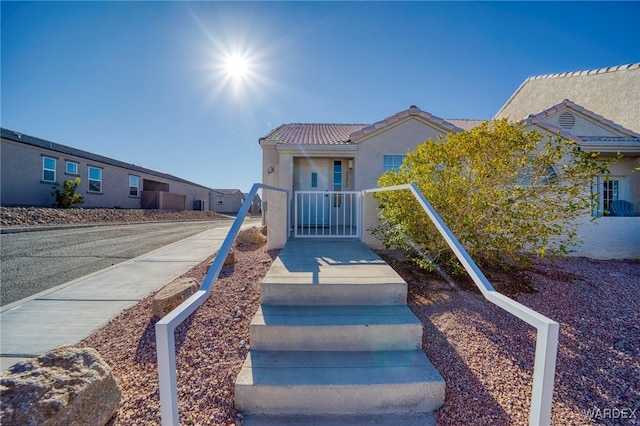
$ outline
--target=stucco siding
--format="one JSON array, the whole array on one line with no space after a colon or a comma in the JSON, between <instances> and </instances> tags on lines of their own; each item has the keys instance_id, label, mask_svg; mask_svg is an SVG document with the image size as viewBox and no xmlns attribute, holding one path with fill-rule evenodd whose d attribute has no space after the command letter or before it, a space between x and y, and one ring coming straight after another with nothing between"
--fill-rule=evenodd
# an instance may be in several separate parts
<instances>
[{"instance_id":1,"label":"stucco siding","mask_svg":"<svg viewBox=\"0 0 640 426\"><path fill-rule=\"evenodd\" d=\"M225 194L214 191L210 191L210 210L215 212L222 213L237 213L240 209L244 200L242 193L239 191L235 193L231 194ZM219 196L222 203L219 203Z\"/></svg>"},{"instance_id":2,"label":"stucco siding","mask_svg":"<svg viewBox=\"0 0 640 426\"><path fill-rule=\"evenodd\" d=\"M55 199L50 195L52 183L42 183L42 158L41 151L27 147L21 147L11 141L2 139L1 156L1 201L2 205L18 205L51 206ZM61 174L64 170L61 166L60 155L53 153L48 153L51 157L56 159L56 179L59 183L64 180Z\"/></svg>"},{"instance_id":3,"label":"stucco siding","mask_svg":"<svg viewBox=\"0 0 640 426\"><path fill-rule=\"evenodd\" d=\"M586 216L578 220L578 234L582 237L583 241L582 245L572 250L571 255L603 259L640 259L640 217L601 217L594 221L591 221L592 217Z\"/></svg>"},{"instance_id":4,"label":"stucco siding","mask_svg":"<svg viewBox=\"0 0 640 426\"><path fill-rule=\"evenodd\" d=\"M530 78L524 82L496 115L496 118L508 118L515 121L524 119L564 100L568 99L626 128L636 132L640 132L640 98L640 69L637 63L629 69L603 71L599 70L572 74L564 76L560 75L545 76Z\"/></svg>"},{"instance_id":5,"label":"stucco siding","mask_svg":"<svg viewBox=\"0 0 640 426\"><path fill-rule=\"evenodd\" d=\"M612 130L603 128L602 125L586 118L573 111L568 111L573 114L575 118L575 122L574 126L566 130L575 135L584 136L595 136L610 137L619 136L619 133L613 132ZM559 117L564 111L562 111L553 115L547 119L541 121L544 123L548 123L558 128L562 128Z\"/></svg>"},{"instance_id":6,"label":"stucco siding","mask_svg":"<svg viewBox=\"0 0 640 426\"><path fill-rule=\"evenodd\" d=\"M55 181L61 185L67 180L79 177L81 182L76 191L84 197L83 208L141 208L140 194L145 180L162 183L170 192L187 196L186 209L192 209L194 199L208 199L208 188L190 185L157 176L107 164L77 156L40 148L3 138L1 157L1 202L5 207L14 205L48 207L52 206L55 200L51 193L54 182L42 182L43 166L43 157L49 157L56 160ZM89 166L102 170L101 192L89 192ZM130 196L129 175L139 176L139 187L138 196ZM65 173L67 160L77 164L77 175Z\"/></svg>"},{"instance_id":7,"label":"stucco siding","mask_svg":"<svg viewBox=\"0 0 640 426\"><path fill-rule=\"evenodd\" d=\"M374 135L359 142L355 162L355 189L359 190L377 187L377 182L383 171L383 155L404 155L413 150L420 144L429 139L436 140L439 135L445 132L428 125L421 120L413 118L401 122L396 126L385 128L383 132Z\"/></svg>"},{"instance_id":8,"label":"stucco siding","mask_svg":"<svg viewBox=\"0 0 640 426\"><path fill-rule=\"evenodd\" d=\"M195 200L208 200L209 196L209 189L207 188L194 185L185 184L185 183L166 180L170 186L170 192L186 196L186 210L193 210ZM157 178L150 176L150 179L158 181L162 179ZM211 207L207 204L207 210Z\"/></svg>"}]
</instances>

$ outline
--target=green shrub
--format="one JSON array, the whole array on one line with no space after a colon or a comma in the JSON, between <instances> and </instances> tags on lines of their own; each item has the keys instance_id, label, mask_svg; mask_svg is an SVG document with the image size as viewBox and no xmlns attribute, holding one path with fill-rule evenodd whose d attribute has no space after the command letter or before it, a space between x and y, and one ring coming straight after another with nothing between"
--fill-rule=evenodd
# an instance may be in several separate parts
<instances>
[{"instance_id":1,"label":"green shrub","mask_svg":"<svg viewBox=\"0 0 640 426\"><path fill-rule=\"evenodd\" d=\"M379 187L411 183L418 187L476 262L496 264L512 260L526 264L532 252L538 255L567 254L569 248L580 243L574 219L590 212L592 198L597 194L591 194L589 186L595 176L608 172L608 162L600 161L597 154L581 151L574 142L557 137L545 137L537 131L524 132L521 124L510 124L505 120L497 120L468 131L450 134L436 141L430 140L420 145L406 156L400 170L383 174L379 180ZM410 253L414 251L406 237L412 240L418 248L430 256L431 262L418 257L414 260L425 269L433 269L432 262L460 267L454 255L420 206L408 191L385 191L377 194L381 201L381 226L374 231L386 245L403 248Z\"/></svg>"},{"instance_id":2,"label":"green shrub","mask_svg":"<svg viewBox=\"0 0 640 426\"><path fill-rule=\"evenodd\" d=\"M71 208L75 206L83 204L84 200L82 195L76 193L77 188L81 181L77 176L75 179L70 180L66 180L62 186L58 184L52 186L53 190L51 194L55 199L54 206L58 208Z\"/></svg>"}]
</instances>

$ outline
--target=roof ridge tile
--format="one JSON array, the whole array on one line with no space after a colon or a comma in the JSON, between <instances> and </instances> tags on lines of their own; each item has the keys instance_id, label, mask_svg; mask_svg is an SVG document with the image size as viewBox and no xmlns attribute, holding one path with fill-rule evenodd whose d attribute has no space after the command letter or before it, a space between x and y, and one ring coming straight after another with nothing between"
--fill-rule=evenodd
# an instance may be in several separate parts
<instances>
[{"instance_id":1,"label":"roof ridge tile","mask_svg":"<svg viewBox=\"0 0 640 426\"><path fill-rule=\"evenodd\" d=\"M579 76L586 75L600 74L613 72L617 71L632 70L630 69L640 68L640 62L636 63L632 63L606 67L604 68L582 70L569 72L553 73L531 76L526 79L525 82L535 80L550 78L558 78Z\"/></svg>"}]
</instances>

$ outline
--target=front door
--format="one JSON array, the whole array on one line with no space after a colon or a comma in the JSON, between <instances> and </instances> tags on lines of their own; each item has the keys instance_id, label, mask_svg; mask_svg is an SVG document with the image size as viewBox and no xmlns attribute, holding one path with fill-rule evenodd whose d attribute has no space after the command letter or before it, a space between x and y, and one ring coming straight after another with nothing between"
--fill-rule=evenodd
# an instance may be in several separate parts
<instances>
[{"instance_id":1,"label":"front door","mask_svg":"<svg viewBox=\"0 0 640 426\"><path fill-rule=\"evenodd\" d=\"M298 159L298 166L299 179L298 188L302 192L297 199L297 221L298 225L307 226L326 226L329 222L329 198L328 194L316 193L304 193L304 191L314 191L326 192L330 190L330 182L329 177L331 161L328 159L310 159Z\"/></svg>"}]
</instances>

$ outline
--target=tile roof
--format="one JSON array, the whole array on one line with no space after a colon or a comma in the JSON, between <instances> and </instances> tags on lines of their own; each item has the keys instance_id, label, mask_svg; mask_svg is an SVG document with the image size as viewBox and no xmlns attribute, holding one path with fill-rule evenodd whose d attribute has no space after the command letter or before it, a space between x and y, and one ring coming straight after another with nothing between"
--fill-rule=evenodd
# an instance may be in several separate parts
<instances>
[{"instance_id":1,"label":"tile roof","mask_svg":"<svg viewBox=\"0 0 640 426\"><path fill-rule=\"evenodd\" d=\"M455 120L460 126L423 111L414 105L407 109L384 119L373 124L336 124L300 123L284 124L275 129L259 140L261 142L273 142L283 144L302 144L327 145L352 144L358 139L388 126L405 118L413 116L420 117L444 128L449 131L460 131L466 128L477 127L483 120Z\"/></svg>"},{"instance_id":2,"label":"tile roof","mask_svg":"<svg viewBox=\"0 0 640 426\"><path fill-rule=\"evenodd\" d=\"M440 126L451 132L456 132L464 129L458 127L451 123L443 119L421 110L413 104L407 109L368 126L362 128L351 135L351 140L356 140L380 129L388 126L402 119L412 116L421 117L424 119Z\"/></svg>"},{"instance_id":3,"label":"tile roof","mask_svg":"<svg viewBox=\"0 0 640 426\"><path fill-rule=\"evenodd\" d=\"M640 101L640 63L629 64L597 69L541 75L527 78L517 89L497 113L495 118L508 118L512 120L520 120L527 117L533 111L538 111L567 99L577 102L589 110L594 111L623 126L636 132L640 132Z\"/></svg>"},{"instance_id":4,"label":"tile roof","mask_svg":"<svg viewBox=\"0 0 640 426\"><path fill-rule=\"evenodd\" d=\"M315 144L319 145L332 144L349 144L351 139L350 135L368 125L364 124L332 124L304 123L293 123L291 124L284 124L275 129L261 139L260 142L267 141L285 144Z\"/></svg>"},{"instance_id":5,"label":"tile roof","mask_svg":"<svg viewBox=\"0 0 640 426\"><path fill-rule=\"evenodd\" d=\"M53 151L86 159L87 160L110 165L163 178L204 188L206 187L169 174L149 169L129 163L85 151L39 138L4 128L0 128L0 133L2 138L29 145Z\"/></svg>"},{"instance_id":6,"label":"tile roof","mask_svg":"<svg viewBox=\"0 0 640 426\"><path fill-rule=\"evenodd\" d=\"M479 126L484 122L489 120L473 119L446 119L446 121L461 129L466 130L470 130Z\"/></svg>"}]
</instances>

